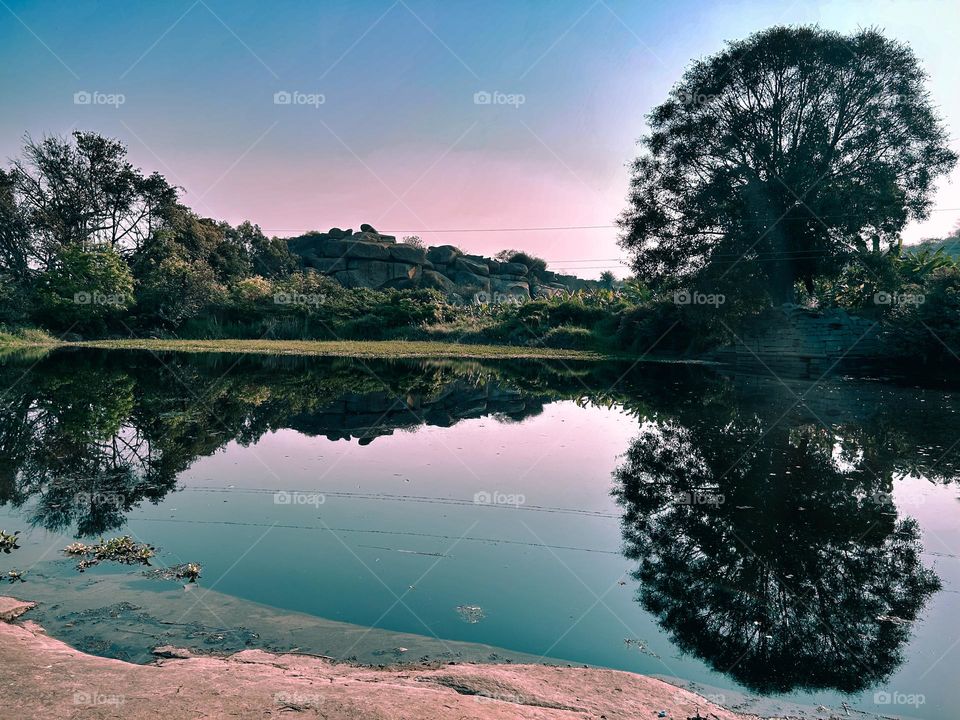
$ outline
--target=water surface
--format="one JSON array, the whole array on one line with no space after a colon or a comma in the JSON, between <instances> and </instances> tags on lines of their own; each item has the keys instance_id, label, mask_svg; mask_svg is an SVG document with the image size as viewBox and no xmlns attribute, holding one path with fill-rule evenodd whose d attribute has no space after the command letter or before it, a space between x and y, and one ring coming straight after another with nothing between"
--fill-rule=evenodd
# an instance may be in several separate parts
<instances>
[{"instance_id":1,"label":"water surface","mask_svg":"<svg viewBox=\"0 0 960 720\"><path fill-rule=\"evenodd\" d=\"M692 684L732 704L744 693L780 702L840 706L904 717L953 718L960 703L956 686L958 509L956 488L959 396L951 392L840 380L811 383L683 366L528 361L505 363L400 362L133 353L58 352L43 358L8 358L0 371L0 529L22 531L21 549L0 557L0 571L27 571L7 592L42 601L36 616L54 635L88 651L144 663L152 646L169 642L205 649L290 648L364 662L447 659L577 662L653 674ZM123 534L158 547L154 568L196 561L204 570L196 585L146 577L141 567L100 565L81 574L61 551L69 542Z\"/></svg>"}]
</instances>

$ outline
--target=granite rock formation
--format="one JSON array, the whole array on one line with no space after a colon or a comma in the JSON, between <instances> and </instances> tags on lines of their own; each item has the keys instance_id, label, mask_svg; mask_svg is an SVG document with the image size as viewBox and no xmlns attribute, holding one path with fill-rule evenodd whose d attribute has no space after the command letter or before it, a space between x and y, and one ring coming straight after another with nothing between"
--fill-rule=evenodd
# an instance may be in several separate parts
<instances>
[{"instance_id":1,"label":"granite rock formation","mask_svg":"<svg viewBox=\"0 0 960 720\"><path fill-rule=\"evenodd\" d=\"M358 233L348 229L333 228L326 232L312 232L288 240L290 250L300 258L304 267L332 277L346 287L353 288L435 289L458 301L498 302L513 301L549 296L562 291L570 292L600 287L598 282L538 269L531 269L519 262L502 262L495 259L465 253L451 244L425 248L398 242L395 236L381 234L368 224L362 224Z\"/></svg>"}]
</instances>

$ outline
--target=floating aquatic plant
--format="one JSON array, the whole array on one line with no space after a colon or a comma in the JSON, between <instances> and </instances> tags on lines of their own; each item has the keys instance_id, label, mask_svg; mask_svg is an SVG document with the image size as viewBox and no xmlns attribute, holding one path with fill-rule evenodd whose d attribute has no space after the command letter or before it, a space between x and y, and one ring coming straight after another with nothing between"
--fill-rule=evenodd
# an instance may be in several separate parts
<instances>
[{"instance_id":1,"label":"floating aquatic plant","mask_svg":"<svg viewBox=\"0 0 960 720\"><path fill-rule=\"evenodd\" d=\"M176 580L185 579L192 584L201 576L202 566L198 563L187 563L163 568L158 568L146 574L150 577L163 579Z\"/></svg>"},{"instance_id":2,"label":"floating aquatic plant","mask_svg":"<svg viewBox=\"0 0 960 720\"><path fill-rule=\"evenodd\" d=\"M135 564L150 565L149 561L155 554L155 550L152 546L142 543L138 543L128 536L122 536L105 541L101 538L97 544L91 545L86 545L82 543L73 543L64 548L64 552L69 555L82 558L77 565L77 569L81 572L106 560L132 565Z\"/></svg>"},{"instance_id":3,"label":"floating aquatic plant","mask_svg":"<svg viewBox=\"0 0 960 720\"><path fill-rule=\"evenodd\" d=\"M480 606L472 605L460 605L462 606L457 606L456 611L465 622L472 624L478 623L485 618L485 612Z\"/></svg>"},{"instance_id":4,"label":"floating aquatic plant","mask_svg":"<svg viewBox=\"0 0 960 720\"><path fill-rule=\"evenodd\" d=\"M11 551L19 548L18 541L18 537L21 531L15 531L14 533L10 534L4 531L0 530L0 551L8 555Z\"/></svg>"}]
</instances>

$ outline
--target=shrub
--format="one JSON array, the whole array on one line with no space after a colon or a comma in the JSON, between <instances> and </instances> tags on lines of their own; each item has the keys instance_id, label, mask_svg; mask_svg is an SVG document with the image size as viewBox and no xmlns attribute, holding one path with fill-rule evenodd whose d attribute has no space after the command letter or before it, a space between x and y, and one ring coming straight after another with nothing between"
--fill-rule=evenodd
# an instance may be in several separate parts
<instances>
[{"instance_id":1,"label":"shrub","mask_svg":"<svg viewBox=\"0 0 960 720\"><path fill-rule=\"evenodd\" d=\"M913 301L892 305L886 320L886 334L891 350L895 356L906 358L920 358L925 361L937 364L954 363L960 350L960 269L953 266L934 270L924 286L907 286L904 290L914 296ZM916 302L922 296L922 302Z\"/></svg>"},{"instance_id":2,"label":"shrub","mask_svg":"<svg viewBox=\"0 0 960 720\"><path fill-rule=\"evenodd\" d=\"M570 326L553 327L542 337L542 345L551 348L581 350L593 348L596 344L593 334L586 328Z\"/></svg>"},{"instance_id":3,"label":"shrub","mask_svg":"<svg viewBox=\"0 0 960 720\"><path fill-rule=\"evenodd\" d=\"M524 252L511 249L506 249L497 253L495 257L502 262L519 263L526 265L529 271L532 273L545 271L547 267L547 262L543 259Z\"/></svg>"},{"instance_id":4,"label":"shrub","mask_svg":"<svg viewBox=\"0 0 960 720\"><path fill-rule=\"evenodd\" d=\"M71 246L61 250L53 267L39 277L36 293L36 318L44 326L60 330L73 329L77 331L100 331L106 327L107 321L117 317L133 303L133 278L126 263L112 250L85 251L80 246Z\"/></svg>"}]
</instances>

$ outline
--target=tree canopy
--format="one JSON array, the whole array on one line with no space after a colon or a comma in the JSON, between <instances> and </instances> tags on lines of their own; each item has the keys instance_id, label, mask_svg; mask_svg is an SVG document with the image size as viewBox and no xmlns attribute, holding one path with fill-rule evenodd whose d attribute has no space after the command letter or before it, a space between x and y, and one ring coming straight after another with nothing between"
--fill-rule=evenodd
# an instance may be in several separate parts
<instances>
[{"instance_id":1,"label":"tree canopy","mask_svg":"<svg viewBox=\"0 0 960 720\"><path fill-rule=\"evenodd\" d=\"M693 63L663 102L648 114L649 132L641 141L643 151L633 164L628 208L620 218L622 246L634 254L634 268L641 279L660 287L709 286L736 289L749 277L773 301L791 301L797 281L812 290L815 278L832 276L854 254L893 245L908 220L927 217L935 180L953 167L958 157L947 147L947 134L925 87L926 76L911 48L870 28L846 35L813 27L774 27L728 45L723 51Z\"/></svg>"}]
</instances>

